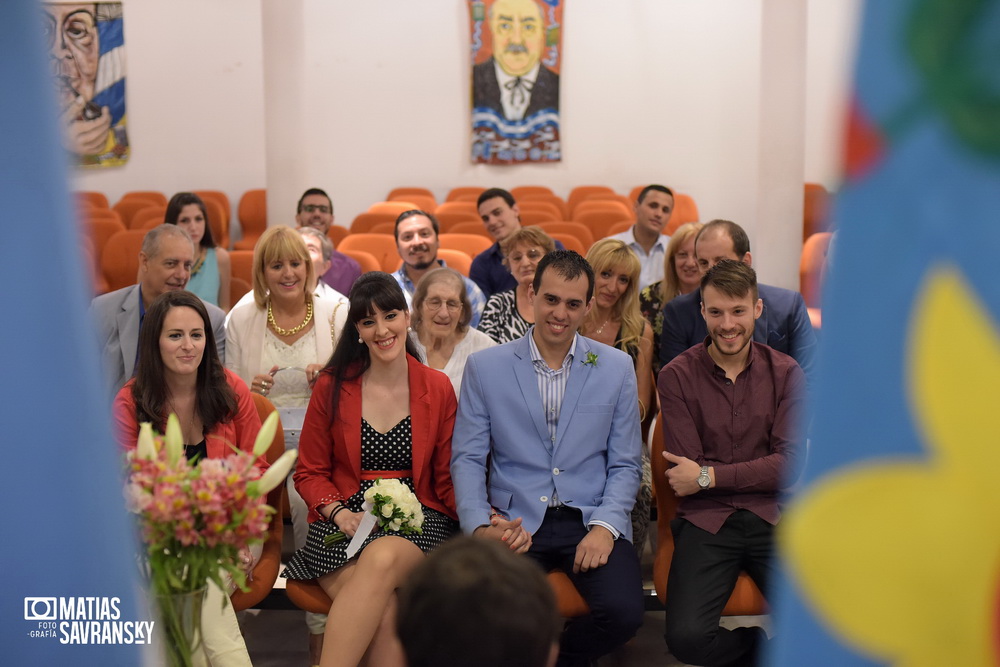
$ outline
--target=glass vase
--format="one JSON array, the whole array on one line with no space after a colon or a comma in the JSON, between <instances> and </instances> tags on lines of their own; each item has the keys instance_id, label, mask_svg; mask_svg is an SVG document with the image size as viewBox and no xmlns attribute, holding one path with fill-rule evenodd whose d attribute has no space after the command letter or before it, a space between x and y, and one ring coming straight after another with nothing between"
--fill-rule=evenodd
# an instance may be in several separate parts
<instances>
[{"instance_id":1,"label":"glass vase","mask_svg":"<svg viewBox=\"0 0 1000 667\"><path fill-rule=\"evenodd\" d=\"M201 647L201 627L202 607L205 594L205 587L186 593L154 595L159 614L166 664L172 667L193 667L193 656Z\"/></svg>"}]
</instances>

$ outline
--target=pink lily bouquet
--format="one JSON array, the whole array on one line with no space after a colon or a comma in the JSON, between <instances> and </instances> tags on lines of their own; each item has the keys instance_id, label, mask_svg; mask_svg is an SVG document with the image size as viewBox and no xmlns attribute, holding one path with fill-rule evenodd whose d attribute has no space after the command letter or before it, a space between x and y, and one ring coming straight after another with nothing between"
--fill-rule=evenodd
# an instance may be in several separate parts
<instances>
[{"instance_id":1,"label":"pink lily bouquet","mask_svg":"<svg viewBox=\"0 0 1000 667\"><path fill-rule=\"evenodd\" d=\"M267 493L284 481L297 456L296 450L287 451L262 475L254 462L271 446L279 417L273 412L265 421L256 439L253 454L238 450L222 459L206 459L193 467L184 456L179 422L174 414L169 415L165 436L155 435L149 422L141 424L137 448L127 454L127 478L124 492L127 508L137 515L145 545L151 593L158 596L176 595L201 590L210 579L225 591L224 571L241 590L247 590L246 573L241 565L240 552L253 544L266 540L270 518L276 509L264 504Z\"/></svg>"},{"instance_id":2,"label":"pink lily bouquet","mask_svg":"<svg viewBox=\"0 0 1000 667\"><path fill-rule=\"evenodd\" d=\"M420 503L409 487L399 480L378 478L364 494L364 506L375 519L369 528L369 532L376 522L381 530L408 534L420 534L425 517ZM346 535L341 530L324 537L324 543L329 546L345 539ZM363 532L365 521L359 528L359 532ZM368 536L365 532L361 539Z\"/></svg>"}]
</instances>

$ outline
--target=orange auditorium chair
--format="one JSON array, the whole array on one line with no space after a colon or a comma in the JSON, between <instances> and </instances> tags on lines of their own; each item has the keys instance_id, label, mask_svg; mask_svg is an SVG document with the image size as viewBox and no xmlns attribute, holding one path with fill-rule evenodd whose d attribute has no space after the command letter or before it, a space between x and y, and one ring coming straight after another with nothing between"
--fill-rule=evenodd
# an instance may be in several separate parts
<instances>
[{"instance_id":1,"label":"orange auditorium chair","mask_svg":"<svg viewBox=\"0 0 1000 667\"><path fill-rule=\"evenodd\" d=\"M252 277L253 269L253 250L233 250L229 252L231 265L231 277L238 278L248 283L252 289L253 281Z\"/></svg>"},{"instance_id":2,"label":"orange auditorium chair","mask_svg":"<svg viewBox=\"0 0 1000 667\"><path fill-rule=\"evenodd\" d=\"M242 238L233 244L235 250L252 250L259 238L267 228L266 189L253 189L245 192L242 196L238 205L237 214L240 223L242 234Z\"/></svg>"},{"instance_id":3,"label":"orange auditorium chair","mask_svg":"<svg viewBox=\"0 0 1000 667\"><path fill-rule=\"evenodd\" d=\"M429 212L433 212L436 208L438 204L433 197L412 194L393 201L405 201L413 204L412 208Z\"/></svg>"},{"instance_id":4,"label":"orange auditorium chair","mask_svg":"<svg viewBox=\"0 0 1000 667\"><path fill-rule=\"evenodd\" d=\"M365 233L395 235L395 221L384 221L378 223L373 226Z\"/></svg>"},{"instance_id":5,"label":"orange auditorium chair","mask_svg":"<svg viewBox=\"0 0 1000 667\"><path fill-rule=\"evenodd\" d=\"M399 259L394 236L385 234L359 233L353 233L342 241L339 251L344 253L348 250L358 250L369 253L375 257L381 267L388 266Z\"/></svg>"},{"instance_id":6,"label":"orange auditorium chair","mask_svg":"<svg viewBox=\"0 0 1000 667\"><path fill-rule=\"evenodd\" d=\"M591 229L584 225L576 222L564 221L547 222L536 225L551 236L553 233L562 234L568 234L575 237L589 250L595 241Z\"/></svg>"},{"instance_id":7,"label":"orange auditorium chair","mask_svg":"<svg viewBox=\"0 0 1000 667\"><path fill-rule=\"evenodd\" d=\"M230 241L227 217L224 209L220 203L214 199L202 199L205 205L209 226L211 230L213 240L218 248L229 249Z\"/></svg>"},{"instance_id":8,"label":"orange auditorium chair","mask_svg":"<svg viewBox=\"0 0 1000 667\"><path fill-rule=\"evenodd\" d=\"M386 222L394 223L399 214L388 212L364 212L357 215L351 223L350 230L350 234L365 233L369 233L375 225Z\"/></svg>"},{"instance_id":9,"label":"orange auditorium chair","mask_svg":"<svg viewBox=\"0 0 1000 667\"><path fill-rule=\"evenodd\" d=\"M653 568L654 587L661 603L665 603L667 594L667 579L674 549L673 537L670 528L670 521L675 518L678 500L668 483L666 477L667 464L661 455L664 449L662 427L658 418L653 435L651 456L652 474L657 511L657 545ZM767 613L767 606L763 596L751 578L745 572L740 574L733 592L722 613L725 616L738 616L759 615Z\"/></svg>"},{"instance_id":10,"label":"orange auditorium chair","mask_svg":"<svg viewBox=\"0 0 1000 667\"><path fill-rule=\"evenodd\" d=\"M624 195L613 193L597 192L585 196L582 202L595 201L616 201L622 203L630 212L634 212L635 202Z\"/></svg>"},{"instance_id":11,"label":"orange auditorium chair","mask_svg":"<svg viewBox=\"0 0 1000 667\"><path fill-rule=\"evenodd\" d=\"M230 303L235 304L245 295L252 291L252 285L246 281L235 276L231 276L230 281Z\"/></svg>"},{"instance_id":12,"label":"orange auditorium chair","mask_svg":"<svg viewBox=\"0 0 1000 667\"><path fill-rule=\"evenodd\" d=\"M363 273L382 270L381 263L375 256L368 252L357 250L345 249L341 247L338 251L357 261Z\"/></svg>"},{"instance_id":13,"label":"orange auditorium chair","mask_svg":"<svg viewBox=\"0 0 1000 667\"><path fill-rule=\"evenodd\" d=\"M493 238L485 228L481 221L468 221L453 224L447 228L447 233L462 234L474 234L482 236L493 242Z\"/></svg>"},{"instance_id":14,"label":"orange auditorium chair","mask_svg":"<svg viewBox=\"0 0 1000 667\"><path fill-rule=\"evenodd\" d=\"M553 240L561 242L565 249L574 251L583 256L585 256L588 249L579 238L572 234L568 233L550 233L549 235Z\"/></svg>"},{"instance_id":15,"label":"orange auditorium chair","mask_svg":"<svg viewBox=\"0 0 1000 667\"><path fill-rule=\"evenodd\" d=\"M478 234L442 233L439 237L440 248L456 250L463 252L471 259L480 253L488 249L492 244L492 239Z\"/></svg>"},{"instance_id":16,"label":"orange auditorium chair","mask_svg":"<svg viewBox=\"0 0 1000 667\"><path fill-rule=\"evenodd\" d=\"M373 213L385 213L393 215L393 221L400 214L406 211L418 208L416 204L410 201L395 200L397 201L389 201L375 202L368 207L368 212Z\"/></svg>"},{"instance_id":17,"label":"orange auditorium chair","mask_svg":"<svg viewBox=\"0 0 1000 667\"><path fill-rule=\"evenodd\" d=\"M565 220L569 219L569 207L564 199L554 194L549 195L542 193L532 193L515 199L519 211L522 205L531 202L542 202L549 203L557 209L560 215L559 220Z\"/></svg>"},{"instance_id":18,"label":"orange auditorium chair","mask_svg":"<svg viewBox=\"0 0 1000 667\"><path fill-rule=\"evenodd\" d=\"M85 203L95 208L102 209L110 209L109 201L103 193L96 191L75 191L74 195L78 203L79 202Z\"/></svg>"},{"instance_id":19,"label":"orange auditorium chair","mask_svg":"<svg viewBox=\"0 0 1000 667\"><path fill-rule=\"evenodd\" d=\"M131 229L142 229L147 230L164 223L166 208L165 206L152 205L141 209L135 212L132 218Z\"/></svg>"},{"instance_id":20,"label":"orange auditorium chair","mask_svg":"<svg viewBox=\"0 0 1000 667\"><path fill-rule=\"evenodd\" d=\"M473 202L486 188L478 186L461 186L450 189L446 197L446 201L455 201L459 196L466 195L473 195L474 197Z\"/></svg>"},{"instance_id":21,"label":"orange auditorium chair","mask_svg":"<svg viewBox=\"0 0 1000 667\"><path fill-rule=\"evenodd\" d=\"M386 201L399 200L407 200L407 195L417 195L430 198L435 199L433 192L430 189L421 187L398 187L391 190L386 198Z\"/></svg>"},{"instance_id":22,"label":"orange auditorium chair","mask_svg":"<svg viewBox=\"0 0 1000 667\"><path fill-rule=\"evenodd\" d=\"M690 196L686 194L675 192L674 197L674 208L671 214L671 218L663 232L664 234L671 235L680 226L689 222L696 222L700 221L699 213L697 205L694 199Z\"/></svg>"},{"instance_id":23,"label":"orange auditorium chair","mask_svg":"<svg viewBox=\"0 0 1000 667\"><path fill-rule=\"evenodd\" d=\"M224 192L217 190L196 190L192 192L206 201L211 200L215 201L222 207L225 220L226 230L228 231L232 218L232 210L229 198Z\"/></svg>"},{"instance_id":24,"label":"orange auditorium chair","mask_svg":"<svg viewBox=\"0 0 1000 667\"><path fill-rule=\"evenodd\" d=\"M92 242L95 260L99 262L103 249L107 242L113 235L126 229L116 212L109 209L95 209L84 215L81 221L84 232L84 236Z\"/></svg>"},{"instance_id":25,"label":"orange auditorium chair","mask_svg":"<svg viewBox=\"0 0 1000 667\"><path fill-rule=\"evenodd\" d=\"M816 183L804 183L803 233L804 242L816 233L829 231L829 216L830 196L825 187Z\"/></svg>"},{"instance_id":26,"label":"orange auditorium chair","mask_svg":"<svg viewBox=\"0 0 1000 667\"><path fill-rule=\"evenodd\" d=\"M286 485L282 483L275 487L268 495L266 501L275 511L270 521L269 532L263 546L260 558L247 577L248 591L235 590L229 598L236 612L254 607L261 603L271 591L277 578L281 562L282 541L284 529L282 507L282 501ZM269 464L275 463L285 450L283 430L279 421L274 438L265 455ZM275 408L266 397L255 393L250 393L262 423Z\"/></svg>"},{"instance_id":27,"label":"orange auditorium chair","mask_svg":"<svg viewBox=\"0 0 1000 667\"><path fill-rule=\"evenodd\" d=\"M120 217L127 229L134 228L133 218L137 212L145 208L156 206L165 206L150 198L132 197L122 199L114 205L113 209Z\"/></svg>"},{"instance_id":28,"label":"orange auditorium chair","mask_svg":"<svg viewBox=\"0 0 1000 667\"><path fill-rule=\"evenodd\" d=\"M435 214L456 212L463 213L479 218L478 209L475 202L468 202L446 201L438 206L434 212Z\"/></svg>"},{"instance_id":29,"label":"orange auditorium chair","mask_svg":"<svg viewBox=\"0 0 1000 667\"><path fill-rule=\"evenodd\" d=\"M574 214L576 206L587 198L587 196L598 193L610 194L612 195L616 194L612 188L605 186L591 185L589 186L578 186L572 189L569 195L567 202L569 215L572 217Z\"/></svg>"},{"instance_id":30,"label":"orange auditorium chair","mask_svg":"<svg viewBox=\"0 0 1000 667\"><path fill-rule=\"evenodd\" d=\"M516 186L510 190L511 195L517 200L520 200L523 196L536 194L551 195L555 194L549 187L537 185Z\"/></svg>"},{"instance_id":31,"label":"orange auditorium chair","mask_svg":"<svg viewBox=\"0 0 1000 667\"><path fill-rule=\"evenodd\" d=\"M468 277L471 267L472 257L463 251L444 248L439 248L438 253L438 259L443 260L448 267L461 273L463 276Z\"/></svg>"},{"instance_id":32,"label":"orange auditorium chair","mask_svg":"<svg viewBox=\"0 0 1000 667\"><path fill-rule=\"evenodd\" d=\"M482 222L478 215L473 216L465 212L449 212L439 213L435 212L434 215L438 219L440 227L440 231L445 232L450 231L453 226L460 223L466 223L470 222L482 226Z\"/></svg>"},{"instance_id":33,"label":"orange auditorium chair","mask_svg":"<svg viewBox=\"0 0 1000 667\"><path fill-rule=\"evenodd\" d=\"M327 232L327 236L333 244L334 248L338 248L341 241L350 234L350 231L346 228L336 225L331 225Z\"/></svg>"},{"instance_id":34,"label":"orange auditorium chair","mask_svg":"<svg viewBox=\"0 0 1000 667\"><path fill-rule=\"evenodd\" d=\"M626 220L613 224L608 230L607 236L613 236L626 231L630 229L635 223L629 220Z\"/></svg>"},{"instance_id":35,"label":"orange auditorium chair","mask_svg":"<svg viewBox=\"0 0 1000 667\"><path fill-rule=\"evenodd\" d=\"M108 286L108 291L113 291L136 284L139 265L139 254L146 231L130 229L118 232L108 239L101 252L101 269Z\"/></svg>"},{"instance_id":36,"label":"orange auditorium chair","mask_svg":"<svg viewBox=\"0 0 1000 667\"><path fill-rule=\"evenodd\" d=\"M151 200L158 204L165 206L167 205L168 201L167 197L160 191L129 191L123 195L120 201L122 200L134 198L139 198Z\"/></svg>"},{"instance_id":37,"label":"orange auditorium chair","mask_svg":"<svg viewBox=\"0 0 1000 667\"><path fill-rule=\"evenodd\" d=\"M817 232L809 237L804 244L800 261L800 291L803 296L812 325L816 329L821 329L822 323L822 290L827 261L827 255L830 242L833 236L831 232Z\"/></svg>"}]
</instances>

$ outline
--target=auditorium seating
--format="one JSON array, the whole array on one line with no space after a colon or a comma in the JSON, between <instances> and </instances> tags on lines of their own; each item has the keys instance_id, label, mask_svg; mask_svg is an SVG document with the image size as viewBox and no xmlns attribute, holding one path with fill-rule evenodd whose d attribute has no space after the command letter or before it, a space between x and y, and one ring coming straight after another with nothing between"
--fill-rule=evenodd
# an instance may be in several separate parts
<instances>
[{"instance_id":1,"label":"auditorium seating","mask_svg":"<svg viewBox=\"0 0 1000 667\"><path fill-rule=\"evenodd\" d=\"M827 260L827 254L832 236L832 232L817 232L809 237L804 244L801 256L799 273L800 277L800 291L803 296L813 328L822 329L822 288L825 276Z\"/></svg>"},{"instance_id":2,"label":"auditorium seating","mask_svg":"<svg viewBox=\"0 0 1000 667\"><path fill-rule=\"evenodd\" d=\"M259 238L267 228L266 189L253 189L245 192L242 196L238 205L237 214L241 228L242 238L233 244L234 249L241 250L252 250Z\"/></svg>"}]
</instances>

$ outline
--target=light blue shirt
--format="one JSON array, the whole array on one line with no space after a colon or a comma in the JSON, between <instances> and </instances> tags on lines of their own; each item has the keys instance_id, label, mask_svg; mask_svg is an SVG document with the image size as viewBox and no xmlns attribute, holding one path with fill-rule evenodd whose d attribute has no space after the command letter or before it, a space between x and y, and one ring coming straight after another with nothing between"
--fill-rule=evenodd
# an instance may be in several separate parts
<instances>
[{"instance_id":1,"label":"light blue shirt","mask_svg":"<svg viewBox=\"0 0 1000 667\"><path fill-rule=\"evenodd\" d=\"M640 290L664 278L664 265L666 249L671 237L661 234L647 254L641 245L634 238L634 225L627 230L618 234L606 238L623 241L635 253L640 262L641 267L639 285Z\"/></svg>"},{"instance_id":2,"label":"light blue shirt","mask_svg":"<svg viewBox=\"0 0 1000 667\"><path fill-rule=\"evenodd\" d=\"M463 276L467 294L472 310L472 318L469 325L472 328L477 328L485 306L486 298L478 285L467 277ZM406 273L406 264L404 263L397 271L392 274L402 289L408 308L412 308L412 298L415 291L415 285ZM443 267L447 266L444 260L437 259L438 264Z\"/></svg>"}]
</instances>

